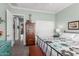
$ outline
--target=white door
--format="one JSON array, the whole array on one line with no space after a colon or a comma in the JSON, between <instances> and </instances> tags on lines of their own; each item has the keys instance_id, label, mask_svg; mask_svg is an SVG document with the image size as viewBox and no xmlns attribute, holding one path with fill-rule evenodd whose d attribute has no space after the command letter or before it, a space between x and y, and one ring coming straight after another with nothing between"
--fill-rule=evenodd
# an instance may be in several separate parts
<instances>
[{"instance_id":1,"label":"white door","mask_svg":"<svg viewBox=\"0 0 79 59\"><path fill-rule=\"evenodd\" d=\"M10 41L11 41L11 42L12 47L14 43L14 39L13 30L13 18L12 14L8 9L7 11L7 40Z\"/></svg>"}]
</instances>

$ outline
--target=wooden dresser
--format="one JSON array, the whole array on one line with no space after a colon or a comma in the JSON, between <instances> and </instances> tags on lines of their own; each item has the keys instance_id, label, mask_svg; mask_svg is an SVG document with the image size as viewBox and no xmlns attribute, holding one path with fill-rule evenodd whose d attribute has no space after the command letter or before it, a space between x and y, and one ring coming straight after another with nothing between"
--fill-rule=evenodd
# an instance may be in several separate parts
<instances>
[{"instance_id":1,"label":"wooden dresser","mask_svg":"<svg viewBox=\"0 0 79 59\"><path fill-rule=\"evenodd\" d=\"M32 23L31 20L27 20L26 25L26 46L35 45L35 23Z\"/></svg>"}]
</instances>

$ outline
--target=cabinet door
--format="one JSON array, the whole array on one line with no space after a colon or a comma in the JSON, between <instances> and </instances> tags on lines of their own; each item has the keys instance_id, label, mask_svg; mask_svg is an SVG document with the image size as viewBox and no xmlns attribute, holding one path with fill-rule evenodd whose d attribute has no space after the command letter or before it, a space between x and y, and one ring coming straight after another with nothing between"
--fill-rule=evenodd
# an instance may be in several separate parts
<instances>
[{"instance_id":1,"label":"cabinet door","mask_svg":"<svg viewBox=\"0 0 79 59\"><path fill-rule=\"evenodd\" d=\"M34 45L35 43L35 41L30 39L29 39L27 43L29 45Z\"/></svg>"},{"instance_id":2,"label":"cabinet door","mask_svg":"<svg viewBox=\"0 0 79 59\"><path fill-rule=\"evenodd\" d=\"M34 45L35 43L35 28L34 30L35 26L34 28L34 23L29 23L27 24L26 25L26 43L29 45Z\"/></svg>"}]
</instances>

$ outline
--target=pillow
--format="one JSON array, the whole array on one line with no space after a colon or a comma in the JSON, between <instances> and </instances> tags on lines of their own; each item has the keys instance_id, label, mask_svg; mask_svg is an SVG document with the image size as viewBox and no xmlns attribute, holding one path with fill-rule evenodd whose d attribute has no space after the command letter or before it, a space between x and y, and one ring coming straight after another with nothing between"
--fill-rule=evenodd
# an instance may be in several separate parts
<instances>
[{"instance_id":1,"label":"pillow","mask_svg":"<svg viewBox=\"0 0 79 59\"><path fill-rule=\"evenodd\" d=\"M68 33L64 33L60 35L60 38L69 39L73 39L71 38L75 37L76 34Z\"/></svg>"},{"instance_id":2,"label":"pillow","mask_svg":"<svg viewBox=\"0 0 79 59\"><path fill-rule=\"evenodd\" d=\"M78 41L79 41L79 34L76 34L74 38L71 40Z\"/></svg>"}]
</instances>

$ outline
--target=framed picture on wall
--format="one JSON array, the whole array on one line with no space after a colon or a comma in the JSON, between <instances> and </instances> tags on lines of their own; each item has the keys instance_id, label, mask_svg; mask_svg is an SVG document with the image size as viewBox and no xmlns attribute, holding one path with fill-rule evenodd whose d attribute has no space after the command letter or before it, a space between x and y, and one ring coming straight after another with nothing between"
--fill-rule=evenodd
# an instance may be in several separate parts
<instances>
[{"instance_id":1,"label":"framed picture on wall","mask_svg":"<svg viewBox=\"0 0 79 59\"><path fill-rule=\"evenodd\" d=\"M71 21L73 22L68 22L68 29L71 30L79 30L79 21Z\"/></svg>"}]
</instances>

